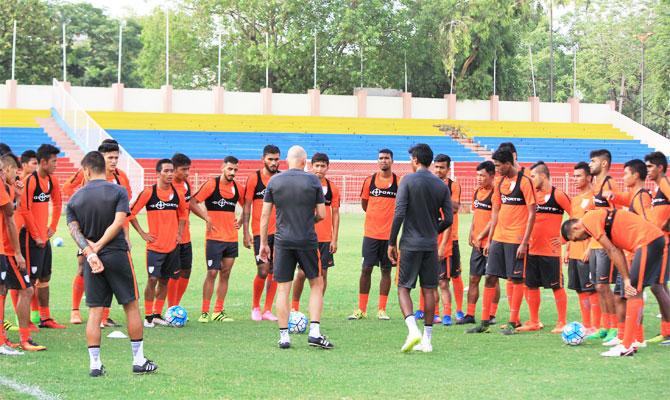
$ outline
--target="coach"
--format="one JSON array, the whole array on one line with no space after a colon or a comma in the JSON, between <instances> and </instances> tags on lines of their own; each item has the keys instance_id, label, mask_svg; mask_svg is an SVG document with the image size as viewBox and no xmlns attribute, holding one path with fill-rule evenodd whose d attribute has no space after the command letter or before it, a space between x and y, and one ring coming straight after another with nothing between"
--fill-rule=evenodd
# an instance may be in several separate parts
<instances>
[{"instance_id":1,"label":"coach","mask_svg":"<svg viewBox=\"0 0 670 400\"><path fill-rule=\"evenodd\" d=\"M89 318L86 331L90 361L90 377L104 376L105 372L100 356L101 331L100 326L104 307L110 307L113 294L125 310L133 355L132 372L138 374L156 372L157 366L143 355L143 328L138 306L138 291L129 251L122 229L129 212L127 191L121 186L106 181L105 159L100 152L91 151L82 159L81 165L87 184L73 195L67 206L67 223L72 237L86 259L84 266L84 275L86 302L89 308Z\"/></svg>"},{"instance_id":2,"label":"coach","mask_svg":"<svg viewBox=\"0 0 670 400\"><path fill-rule=\"evenodd\" d=\"M290 348L290 339L288 329L288 320L290 307L289 297L296 265L301 267L310 283L309 315L311 320L308 338L308 345L332 350L333 346L320 332L320 319L323 303L323 282L316 231L314 227L315 223L325 218L325 200L321 183L315 175L304 171L307 154L301 146L294 146L289 149L287 157L289 170L273 176L268 183L264 199L260 223L260 234L261 246L259 255L262 260L268 260L270 253L268 242L268 229L272 208L276 206L276 227L273 262L274 278L278 285L277 289L276 308L280 334L279 347L283 349Z\"/></svg>"},{"instance_id":3,"label":"coach","mask_svg":"<svg viewBox=\"0 0 670 400\"><path fill-rule=\"evenodd\" d=\"M388 250L388 256L394 264L398 257L396 245L401 225L403 225L403 232L400 242L400 253L398 291L399 302L409 333L401 351L408 352L416 348L424 352L432 352L431 340L434 307L435 301L434 290L438 284L438 253L437 234L451 226L453 219L450 190L446 184L429 171L433 157L433 152L427 144L417 144L409 150L412 167L415 172L405 177L400 181ZM424 333L422 337L416 324L410 290L414 288L418 277L424 294ZM444 217L440 222L440 208Z\"/></svg>"}]
</instances>

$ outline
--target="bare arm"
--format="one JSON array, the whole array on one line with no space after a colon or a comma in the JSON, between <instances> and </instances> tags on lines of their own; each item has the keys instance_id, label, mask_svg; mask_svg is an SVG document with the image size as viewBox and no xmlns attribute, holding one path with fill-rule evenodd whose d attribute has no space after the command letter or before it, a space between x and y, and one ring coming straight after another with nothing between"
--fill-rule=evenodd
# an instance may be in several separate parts
<instances>
[{"instance_id":1,"label":"bare arm","mask_svg":"<svg viewBox=\"0 0 670 400\"><path fill-rule=\"evenodd\" d=\"M78 221L74 220L67 224L72 237L84 256L86 256L86 259L93 273L99 273L104 270L104 266L93 249L89 244L88 240L84 236L81 231Z\"/></svg>"},{"instance_id":2,"label":"bare arm","mask_svg":"<svg viewBox=\"0 0 670 400\"><path fill-rule=\"evenodd\" d=\"M339 232L340 220L340 215L339 208L331 208L332 216L332 242L337 243L338 241Z\"/></svg>"},{"instance_id":3,"label":"bare arm","mask_svg":"<svg viewBox=\"0 0 670 400\"><path fill-rule=\"evenodd\" d=\"M489 233L488 237L487 242L483 250L483 254L488 257L488 253L491 243L493 234L497 225L498 215L500 208L500 204L494 203L492 210L491 219L489 223Z\"/></svg>"},{"instance_id":4,"label":"bare arm","mask_svg":"<svg viewBox=\"0 0 670 400\"><path fill-rule=\"evenodd\" d=\"M12 246L15 250L15 258L17 262L18 266L21 271L25 271L26 267L25 260L21 252L21 251L18 233L13 216L14 212L13 204L10 202L2 207L2 212L7 231L9 235L9 239Z\"/></svg>"},{"instance_id":5,"label":"bare arm","mask_svg":"<svg viewBox=\"0 0 670 400\"><path fill-rule=\"evenodd\" d=\"M205 207L193 197L193 198L190 199L189 204L189 209L197 216L205 221L207 221L207 211Z\"/></svg>"},{"instance_id":6,"label":"bare arm","mask_svg":"<svg viewBox=\"0 0 670 400\"><path fill-rule=\"evenodd\" d=\"M323 220L326 216L326 212L325 205L324 203L320 203L316 205L315 222L316 223Z\"/></svg>"},{"instance_id":7,"label":"bare arm","mask_svg":"<svg viewBox=\"0 0 670 400\"><path fill-rule=\"evenodd\" d=\"M367 211L368 201L367 199L361 199L361 206L364 211Z\"/></svg>"}]
</instances>

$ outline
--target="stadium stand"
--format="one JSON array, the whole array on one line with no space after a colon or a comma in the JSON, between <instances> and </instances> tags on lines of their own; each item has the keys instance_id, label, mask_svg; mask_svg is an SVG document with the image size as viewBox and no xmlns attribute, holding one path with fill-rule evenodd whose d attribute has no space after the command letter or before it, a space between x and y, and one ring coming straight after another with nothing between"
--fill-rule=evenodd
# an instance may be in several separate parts
<instances>
[{"instance_id":1,"label":"stadium stand","mask_svg":"<svg viewBox=\"0 0 670 400\"><path fill-rule=\"evenodd\" d=\"M49 118L50 114L48 110L5 109L0 109L0 141L9 145L17 156L20 156L22 152L29 149L36 150L40 144L46 143L58 146L57 143L41 128L36 119L41 118ZM61 152L58 162L58 167L56 171L56 175L61 183L76 171L73 164L65 154Z\"/></svg>"}]
</instances>

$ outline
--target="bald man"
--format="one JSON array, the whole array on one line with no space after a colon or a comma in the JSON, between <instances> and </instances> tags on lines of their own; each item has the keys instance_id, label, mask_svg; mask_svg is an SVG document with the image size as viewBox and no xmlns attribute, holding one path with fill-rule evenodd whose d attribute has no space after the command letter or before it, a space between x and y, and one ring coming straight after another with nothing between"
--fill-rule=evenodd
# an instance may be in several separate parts
<instances>
[{"instance_id":1,"label":"bald man","mask_svg":"<svg viewBox=\"0 0 670 400\"><path fill-rule=\"evenodd\" d=\"M274 279L278 284L277 288L276 307L280 335L279 348L288 349L291 345L288 329L288 322L290 307L289 297L296 266L300 266L309 282L311 290L309 302L310 326L308 340L310 346L328 349L335 347L320 332L320 320L323 302L323 280L319 254L317 237L314 225L325 218L325 200L321 183L315 175L304 171L307 154L301 146L294 146L289 149L287 158L289 170L284 173L273 176L268 183L264 199L260 223L260 237L261 243L259 256L263 260L268 260L270 253L268 241L268 227L273 207L276 207L276 228L273 259Z\"/></svg>"}]
</instances>

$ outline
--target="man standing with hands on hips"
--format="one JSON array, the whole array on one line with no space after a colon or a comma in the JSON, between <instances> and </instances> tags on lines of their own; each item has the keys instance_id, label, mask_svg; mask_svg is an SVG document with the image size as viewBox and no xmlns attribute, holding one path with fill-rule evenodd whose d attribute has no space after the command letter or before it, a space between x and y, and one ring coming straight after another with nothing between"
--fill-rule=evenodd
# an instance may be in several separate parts
<instances>
[{"instance_id":1,"label":"man standing with hands on hips","mask_svg":"<svg viewBox=\"0 0 670 400\"><path fill-rule=\"evenodd\" d=\"M268 241L268 228L273 206L276 207L276 227L273 263L275 280L278 284L277 290L276 305L280 337L278 346L282 349L289 349L291 345L288 329L288 322L290 307L289 297L296 265L300 266L309 282L310 286L309 310L310 324L308 345L331 350L334 346L320 332L320 320L323 303L323 280L319 254L317 237L314 227L315 223L325 219L325 200L320 180L315 175L304 171L306 160L306 152L301 146L294 146L289 149L287 158L289 170L284 173L273 176L268 183L265 194L260 223L260 250L259 255L262 260L268 260L270 253Z\"/></svg>"},{"instance_id":2,"label":"man standing with hands on hips","mask_svg":"<svg viewBox=\"0 0 670 400\"><path fill-rule=\"evenodd\" d=\"M400 181L388 249L388 256L393 264L398 259L397 238L402 224L403 232L400 242L400 250L398 290L399 303L409 332L401 351L408 352L415 350L426 352L432 352L431 340L435 297L435 291L426 289L435 289L438 284L438 260L439 256L437 240L438 233L443 231L452 225L453 218L451 196L448 186L429 171L433 158L433 152L427 144L417 144L409 150L414 173L406 176ZM423 338L417 326L410 292L416 285L417 278L420 278L420 284L424 294L425 307ZM444 217L440 222L440 209Z\"/></svg>"}]
</instances>

